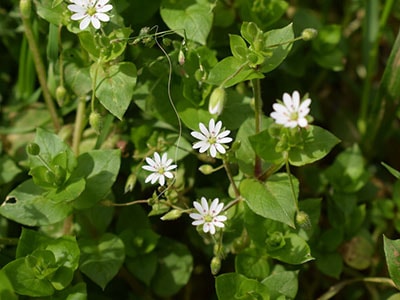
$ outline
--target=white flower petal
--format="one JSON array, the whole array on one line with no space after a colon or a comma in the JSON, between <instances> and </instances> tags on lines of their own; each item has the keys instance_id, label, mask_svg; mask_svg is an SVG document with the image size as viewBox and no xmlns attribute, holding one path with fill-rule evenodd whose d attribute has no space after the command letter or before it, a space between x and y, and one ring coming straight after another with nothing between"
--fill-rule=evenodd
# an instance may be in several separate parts
<instances>
[{"instance_id":1,"label":"white flower petal","mask_svg":"<svg viewBox=\"0 0 400 300\"><path fill-rule=\"evenodd\" d=\"M194 219L197 220L201 220L205 219L202 217L204 216L198 213L190 213L189 216Z\"/></svg>"},{"instance_id":2,"label":"white flower petal","mask_svg":"<svg viewBox=\"0 0 400 300\"><path fill-rule=\"evenodd\" d=\"M217 151L215 145L216 144L214 144L210 146L210 153L211 157L215 158L216 157Z\"/></svg>"},{"instance_id":3,"label":"white flower petal","mask_svg":"<svg viewBox=\"0 0 400 300\"><path fill-rule=\"evenodd\" d=\"M214 223L209 223L209 228L210 234L213 234L211 235L215 234L216 230L215 229Z\"/></svg>"},{"instance_id":4,"label":"white flower petal","mask_svg":"<svg viewBox=\"0 0 400 300\"><path fill-rule=\"evenodd\" d=\"M96 13L95 15L99 20L103 22L107 22L110 21L110 17L107 14L100 12Z\"/></svg>"},{"instance_id":5,"label":"white flower petal","mask_svg":"<svg viewBox=\"0 0 400 300\"><path fill-rule=\"evenodd\" d=\"M196 220L192 222L192 225L197 226L203 224L204 224L204 220Z\"/></svg>"},{"instance_id":6,"label":"white flower petal","mask_svg":"<svg viewBox=\"0 0 400 300\"><path fill-rule=\"evenodd\" d=\"M218 139L218 143L221 144L230 143L232 140L232 138L228 137L224 137L226 138Z\"/></svg>"},{"instance_id":7,"label":"white flower petal","mask_svg":"<svg viewBox=\"0 0 400 300\"><path fill-rule=\"evenodd\" d=\"M217 143L213 145L214 147L219 153L224 154L226 153L226 151L224 147L218 143Z\"/></svg>"},{"instance_id":8,"label":"white flower petal","mask_svg":"<svg viewBox=\"0 0 400 300\"><path fill-rule=\"evenodd\" d=\"M303 118L302 118L298 120L298 125L301 127L305 127L309 124L308 123L307 119Z\"/></svg>"},{"instance_id":9,"label":"white flower petal","mask_svg":"<svg viewBox=\"0 0 400 300\"><path fill-rule=\"evenodd\" d=\"M203 228L203 230L206 234L210 229L210 223L204 223Z\"/></svg>"},{"instance_id":10,"label":"white flower petal","mask_svg":"<svg viewBox=\"0 0 400 300\"><path fill-rule=\"evenodd\" d=\"M203 212L204 210L207 214L209 211L209 209L208 202L205 197L202 197L201 200L201 205L203 208Z\"/></svg>"},{"instance_id":11,"label":"white flower petal","mask_svg":"<svg viewBox=\"0 0 400 300\"><path fill-rule=\"evenodd\" d=\"M82 30L86 29L89 25L91 21L91 18L88 16L84 18L81 22L79 28Z\"/></svg>"},{"instance_id":12,"label":"white flower petal","mask_svg":"<svg viewBox=\"0 0 400 300\"><path fill-rule=\"evenodd\" d=\"M201 132L194 131L190 133L192 134L191 135L197 139L202 140L207 140L207 137L200 133Z\"/></svg>"},{"instance_id":13,"label":"white flower petal","mask_svg":"<svg viewBox=\"0 0 400 300\"><path fill-rule=\"evenodd\" d=\"M210 134L209 131L203 123L199 123L199 127L201 132L204 136L207 140L209 136L210 138Z\"/></svg>"},{"instance_id":14,"label":"white flower petal","mask_svg":"<svg viewBox=\"0 0 400 300\"><path fill-rule=\"evenodd\" d=\"M196 209L197 211L203 215L207 213L207 211L204 211L203 207L202 206L199 202L195 201L194 200L193 205Z\"/></svg>"},{"instance_id":15,"label":"white flower petal","mask_svg":"<svg viewBox=\"0 0 400 300\"><path fill-rule=\"evenodd\" d=\"M213 224L215 226L222 228L225 226L224 223L216 221L213 221L212 225Z\"/></svg>"}]
</instances>

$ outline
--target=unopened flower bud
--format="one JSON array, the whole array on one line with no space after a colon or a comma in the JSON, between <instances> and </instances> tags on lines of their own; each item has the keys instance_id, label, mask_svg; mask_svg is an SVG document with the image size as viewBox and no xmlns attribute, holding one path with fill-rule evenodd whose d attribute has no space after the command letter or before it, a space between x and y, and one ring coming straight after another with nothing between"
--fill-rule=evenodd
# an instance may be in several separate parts
<instances>
[{"instance_id":1,"label":"unopened flower bud","mask_svg":"<svg viewBox=\"0 0 400 300\"><path fill-rule=\"evenodd\" d=\"M226 92L224 88L222 87L218 87L213 90L213 91L210 97L208 109L211 114L216 115L220 115L223 109L226 98Z\"/></svg>"},{"instance_id":2,"label":"unopened flower bud","mask_svg":"<svg viewBox=\"0 0 400 300\"><path fill-rule=\"evenodd\" d=\"M298 225L303 228L310 228L311 226L310 219L307 213L303 211L299 211L296 216L296 221L297 225Z\"/></svg>"},{"instance_id":3,"label":"unopened flower bud","mask_svg":"<svg viewBox=\"0 0 400 300\"><path fill-rule=\"evenodd\" d=\"M180 65L183 65L185 62L185 56L182 50L180 50L178 56L178 61Z\"/></svg>"},{"instance_id":4,"label":"unopened flower bud","mask_svg":"<svg viewBox=\"0 0 400 300\"><path fill-rule=\"evenodd\" d=\"M205 175L208 175L214 172L215 171L214 169L211 165L207 164L205 164L201 165L198 169L199 171Z\"/></svg>"},{"instance_id":5,"label":"unopened flower bud","mask_svg":"<svg viewBox=\"0 0 400 300\"><path fill-rule=\"evenodd\" d=\"M130 174L126 182L124 191L125 193L130 192L132 191L135 185L137 180L137 176L134 174Z\"/></svg>"},{"instance_id":6,"label":"unopened flower bud","mask_svg":"<svg viewBox=\"0 0 400 300\"><path fill-rule=\"evenodd\" d=\"M89 122L90 126L94 129L97 134L100 134L100 132L102 128L102 123L101 116L99 113L95 112L91 112L90 116L89 117Z\"/></svg>"},{"instance_id":7,"label":"unopened flower bud","mask_svg":"<svg viewBox=\"0 0 400 300\"><path fill-rule=\"evenodd\" d=\"M64 86L61 85L56 88L55 94L58 105L61 106L63 105L66 93L67 92Z\"/></svg>"},{"instance_id":8,"label":"unopened flower bud","mask_svg":"<svg viewBox=\"0 0 400 300\"><path fill-rule=\"evenodd\" d=\"M174 220L179 218L182 214L182 210L172 209L174 210L169 211L167 214L163 215L160 219L164 221L169 220Z\"/></svg>"},{"instance_id":9,"label":"unopened flower bud","mask_svg":"<svg viewBox=\"0 0 400 300\"><path fill-rule=\"evenodd\" d=\"M35 156L39 155L40 151L40 146L38 144L34 143L30 143L26 146L26 150L28 154Z\"/></svg>"},{"instance_id":10,"label":"unopened flower bud","mask_svg":"<svg viewBox=\"0 0 400 300\"><path fill-rule=\"evenodd\" d=\"M210 265L210 267L212 275L217 275L220 270L221 266L221 259L218 257L216 256L212 258Z\"/></svg>"},{"instance_id":11,"label":"unopened flower bud","mask_svg":"<svg viewBox=\"0 0 400 300\"><path fill-rule=\"evenodd\" d=\"M313 39L317 36L318 32L316 29L312 28L307 28L303 30L301 36L304 41L308 41Z\"/></svg>"}]
</instances>

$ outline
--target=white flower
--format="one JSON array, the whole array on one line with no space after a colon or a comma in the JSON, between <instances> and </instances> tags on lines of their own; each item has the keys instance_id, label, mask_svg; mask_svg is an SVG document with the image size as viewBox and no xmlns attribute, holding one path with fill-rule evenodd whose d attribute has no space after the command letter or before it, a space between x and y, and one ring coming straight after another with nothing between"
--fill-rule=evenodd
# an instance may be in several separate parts
<instances>
[{"instance_id":1,"label":"white flower","mask_svg":"<svg viewBox=\"0 0 400 300\"><path fill-rule=\"evenodd\" d=\"M276 123L290 128L295 128L296 126L305 127L308 125L307 116L310 111L309 105L311 104L311 99L307 99L300 103L300 96L298 91L294 91L291 97L288 93L283 93L283 103L277 103L273 104L273 109L276 110L269 115L274 119Z\"/></svg>"},{"instance_id":2,"label":"white flower","mask_svg":"<svg viewBox=\"0 0 400 300\"><path fill-rule=\"evenodd\" d=\"M193 204L196 209L199 213L192 213L189 215L193 220L192 225L197 226L203 224L203 230L205 233L209 232L214 235L216 231L215 227L223 228L224 224L223 222L227 220L227 217L223 215L219 215L224 207L224 203L219 203L219 199L215 198L209 207L207 200L203 196L201 199L201 203L194 201Z\"/></svg>"},{"instance_id":3,"label":"white flower","mask_svg":"<svg viewBox=\"0 0 400 300\"><path fill-rule=\"evenodd\" d=\"M150 182L153 184L158 181L160 185L165 185L165 177L169 178L173 178L173 173L169 172L177 167L175 164L171 165L173 159L168 159L166 152L160 157L159 153L155 152L154 155L154 159L147 157L146 161L148 165L142 166L142 168L148 171L153 172L145 179L145 183Z\"/></svg>"},{"instance_id":4,"label":"white flower","mask_svg":"<svg viewBox=\"0 0 400 300\"><path fill-rule=\"evenodd\" d=\"M194 131L190 133L192 136L200 140L193 145L193 149L199 149L199 153L203 153L209 149L211 157L216 157L217 153L218 152L222 154L226 153L225 147L227 146L221 144L229 143L233 138L227 137L231 131L227 130L220 132L223 122L219 121L215 124L214 118L209 121L209 126L208 130L203 123L198 124L201 132Z\"/></svg>"},{"instance_id":5,"label":"white flower","mask_svg":"<svg viewBox=\"0 0 400 300\"><path fill-rule=\"evenodd\" d=\"M68 5L68 9L74 13L71 17L72 20L82 20L79 27L82 30L86 29L89 25L91 23L95 29L99 29L101 24L100 25L100 21L104 22L108 22L111 18L106 13L110 11L114 7L110 4L108 4L109 0L70 0L73 4Z\"/></svg>"}]
</instances>

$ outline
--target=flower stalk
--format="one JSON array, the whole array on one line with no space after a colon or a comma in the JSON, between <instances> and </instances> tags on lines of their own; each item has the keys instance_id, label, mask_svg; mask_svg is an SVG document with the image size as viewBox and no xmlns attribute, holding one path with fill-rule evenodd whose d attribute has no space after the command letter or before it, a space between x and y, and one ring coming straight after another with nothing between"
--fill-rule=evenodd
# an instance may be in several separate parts
<instances>
[{"instance_id":1,"label":"flower stalk","mask_svg":"<svg viewBox=\"0 0 400 300\"><path fill-rule=\"evenodd\" d=\"M26 37L30 48L35 65L36 71L41 89L42 89L43 97L50 115L55 131L57 132L60 130L61 126L51 94L47 85L47 77L44 65L39 49L36 39L33 33L31 20L30 15L31 0L21 0L20 2L21 18L23 23L24 31Z\"/></svg>"}]
</instances>

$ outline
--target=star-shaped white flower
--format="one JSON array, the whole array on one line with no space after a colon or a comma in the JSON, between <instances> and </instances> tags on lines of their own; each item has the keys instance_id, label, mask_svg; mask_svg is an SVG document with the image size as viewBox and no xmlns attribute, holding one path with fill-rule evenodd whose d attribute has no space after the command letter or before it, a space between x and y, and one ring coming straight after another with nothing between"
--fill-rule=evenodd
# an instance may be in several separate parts
<instances>
[{"instance_id":1,"label":"star-shaped white flower","mask_svg":"<svg viewBox=\"0 0 400 300\"><path fill-rule=\"evenodd\" d=\"M173 159L168 159L166 152L160 157L159 153L155 152L154 155L154 159L147 157L146 159L147 165L142 166L142 168L148 171L153 172L145 179L145 183L150 182L153 184L158 181L160 185L164 186L165 182L165 177L172 179L174 174L170 171L176 168L178 166L174 164L171 165Z\"/></svg>"},{"instance_id":2,"label":"star-shaped white flower","mask_svg":"<svg viewBox=\"0 0 400 300\"><path fill-rule=\"evenodd\" d=\"M294 91L291 96L287 93L283 93L283 103L277 103L273 104L274 111L270 115L275 121L276 123L284 126L285 127L294 128L298 126L302 127L306 127L308 124L307 116L310 111L309 107L311 103L311 99L307 98L302 102L300 104L300 96L298 91Z\"/></svg>"},{"instance_id":3,"label":"star-shaped white flower","mask_svg":"<svg viewBox=\"0 0 400 300\"><path fill-rule=\"evenodd\" d=\"M203 123L199 123L200 132L194 131L190 134L201 141L195 143L193 146L193 149L199 149L199 153L203 153L209 150L212 157L216 157L218 151L221 155L226 153L226 145L222 145L232 141L232 138L228 137L231 131L227 130L220 132L222 127L222 123L223 122L219 121L215 124L214 118L209 121L209 126L208 130Z\"/></svg>"},{"instance_id":4,"label":"star-shaped white flower","mask_svg":"<svg viewBox=\"0 0 400 300\"><path fill-rule=\"evenodd\" d=\"M101 25L100 21L104 22L108 22L111 18L106 13L112 10L113 6L110 4L108 4L109 0L70 0L73 4L68 5L69 10L74 13L71 17L72 20L81 20L79 28L82 30L86 29L89 26L90 22L95 29L99 29Z\"/></svg>"},{"instance_id":5,"label":"star-shaped white flower","mask_svg":"<svg viewBox=\"0 0 400 300\"><path fill-rule=\"evenodd\" d=\"M203 225L203 230L205 233L209 232L213 235L216 231L216 227L223 228L224 224L223 222L227 220L227 217L223 215L219 215L224 207L224 203L219 203L219 199L215 198L212 202L210 206L207 201L203 196L201 199L201 204L196 201L192 202L198 213L192 213L188 216L195 220L192 223L193 226Z\"/></svg>"}]
</instances>

